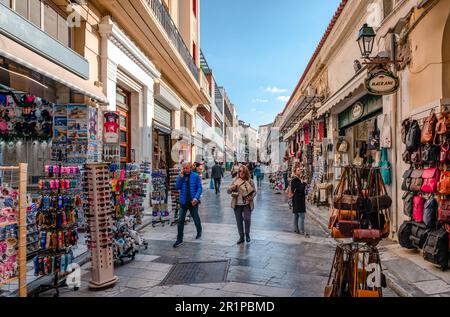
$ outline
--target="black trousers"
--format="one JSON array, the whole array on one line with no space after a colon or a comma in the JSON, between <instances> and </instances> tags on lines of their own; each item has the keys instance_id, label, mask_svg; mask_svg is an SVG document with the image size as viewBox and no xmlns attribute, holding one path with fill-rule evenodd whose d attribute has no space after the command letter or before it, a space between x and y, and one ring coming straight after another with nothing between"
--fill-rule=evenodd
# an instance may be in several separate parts
<instances>
[{"instance_id":1,"label":"black trousers","mask_svg":"<svg viewBox=\"0 0 450 317\"><path fill-rule=\"evenodd\" d=\"M236 206L234 210L237 224L238 231L241 239L242 238L243 240L245 234L249 235L250 233L251 221L251 213L252 213L249 205L245 205L243 206ZM244 230L244 223L245 225L245 233Z\"/></svg>"},{"instance_id":2,"label":"black trousers","mask_svg":"<svg viewBox=\"0 0 450 317\"><path fill-rule=\"evenodd\" d=\"M220 192L221 182L221 178L214 178L214 183L216 194Z\"/></svg>"}]
</instances>

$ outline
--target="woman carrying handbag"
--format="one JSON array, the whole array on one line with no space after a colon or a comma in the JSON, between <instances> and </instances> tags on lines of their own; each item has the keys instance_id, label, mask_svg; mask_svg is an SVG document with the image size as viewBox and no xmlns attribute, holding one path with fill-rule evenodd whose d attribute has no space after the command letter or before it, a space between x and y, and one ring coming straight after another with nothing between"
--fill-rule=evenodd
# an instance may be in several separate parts
<instances>
[{"instance_id":1,"label":"woman carrying handbag","mask_svg":"<svg viewBox=\"0 0 450 317\"><path fill-rule=\"evenodd\" d=\"M240 166L239 169L238 175L228 189L228 193L232 196L231 206L234 210L240 239L237 243L239 245L247 241L249 244L251 241L250 237L251 215L254 208L254 199L256 195L256 189L253 181L250 176L250 172L246 166ZM245 225L245 233L244 230L244 223ZM246 239L244 240L244 233Z\"/></svg>"}]
</instances>

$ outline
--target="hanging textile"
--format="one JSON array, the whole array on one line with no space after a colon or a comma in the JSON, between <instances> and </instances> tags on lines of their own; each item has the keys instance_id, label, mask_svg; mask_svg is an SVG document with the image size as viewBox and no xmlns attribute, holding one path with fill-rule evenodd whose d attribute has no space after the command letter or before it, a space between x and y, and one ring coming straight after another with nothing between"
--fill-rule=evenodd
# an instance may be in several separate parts
<instances>
[{"instance_id":1,"label":"hanging textile","mask_svg":"<svg viewBox=\"0 0 450 317\"><path fill-rule=\"evenodd\" d=\"M324 139L324 135L325 123L326 122L322 121L318 123L319 127L319 141L322 141Z\"/></svg>"}]
</instances>

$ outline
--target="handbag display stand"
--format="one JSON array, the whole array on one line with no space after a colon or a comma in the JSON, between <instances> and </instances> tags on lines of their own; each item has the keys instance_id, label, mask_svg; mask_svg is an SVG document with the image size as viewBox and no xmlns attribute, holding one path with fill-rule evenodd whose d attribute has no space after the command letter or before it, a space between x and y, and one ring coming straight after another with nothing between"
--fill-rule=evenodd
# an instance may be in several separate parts
<instances>
[{"instance_id":1,"label":"handbag display stand","mask_svg":"<svg viewBox=\"0 0 450 317\"><path fill-rule=\"evenodd\" d=\"M112 237L111 235L113 222L110 198L111 196L111 181L108 164L87 164L85 168L85 184L87 185L88 207L86 211L86 215L89 220L89 229L90 234L88 244L91 254L91 279L89 283L89 288L94 289L98 289L108 287L116 283L119 279L114 275Z\"/></svg>"}]
</instances>

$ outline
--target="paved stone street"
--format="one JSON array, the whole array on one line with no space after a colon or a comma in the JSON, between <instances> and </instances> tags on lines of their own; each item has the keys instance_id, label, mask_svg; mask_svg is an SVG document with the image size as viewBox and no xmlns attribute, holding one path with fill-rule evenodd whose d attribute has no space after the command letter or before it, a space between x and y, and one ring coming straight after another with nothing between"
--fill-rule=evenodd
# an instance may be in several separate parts
<instances>
[{"instance_id":1,"label":"paved stone street","mask_svg":"<svg viewBox=\"0 0 450 317\"><path fill-rule=\"evenodd\" d=\"M86 289L89 278L89 264L82 268L82 286L79 292L63 290L62 296L129 296L134 297L147 296L220 297L262 296L275 297L320 297L327 282L335 245L333 240L327 237L326 232L308 216L306 222L306 228L311 238L302 237L292 232L292 215L289 210L286 197L274 194L267 184L256 200L256 208L253 215L252 232L252 243L239 246L235 245L238 238L233 211L229 205L229 197L224 190L230 180L225 182L221 195L217 195L206 185L201 208L201 216L204 228L203 238L199 241L195 240L195 227L193 223L187 225L185 232L185 245L178 249L172 248L176 234L176 227L147 227L142 233L149 242L149 249L141 252L134 261L116 267L115 273L119 278L119 282L111 289L93 292ZM230 267L226 283L158 286L176 262L223 260L230 259ZM395 296L391 290L385 290L385 296Z\"/></svg>"}]
</instances>

